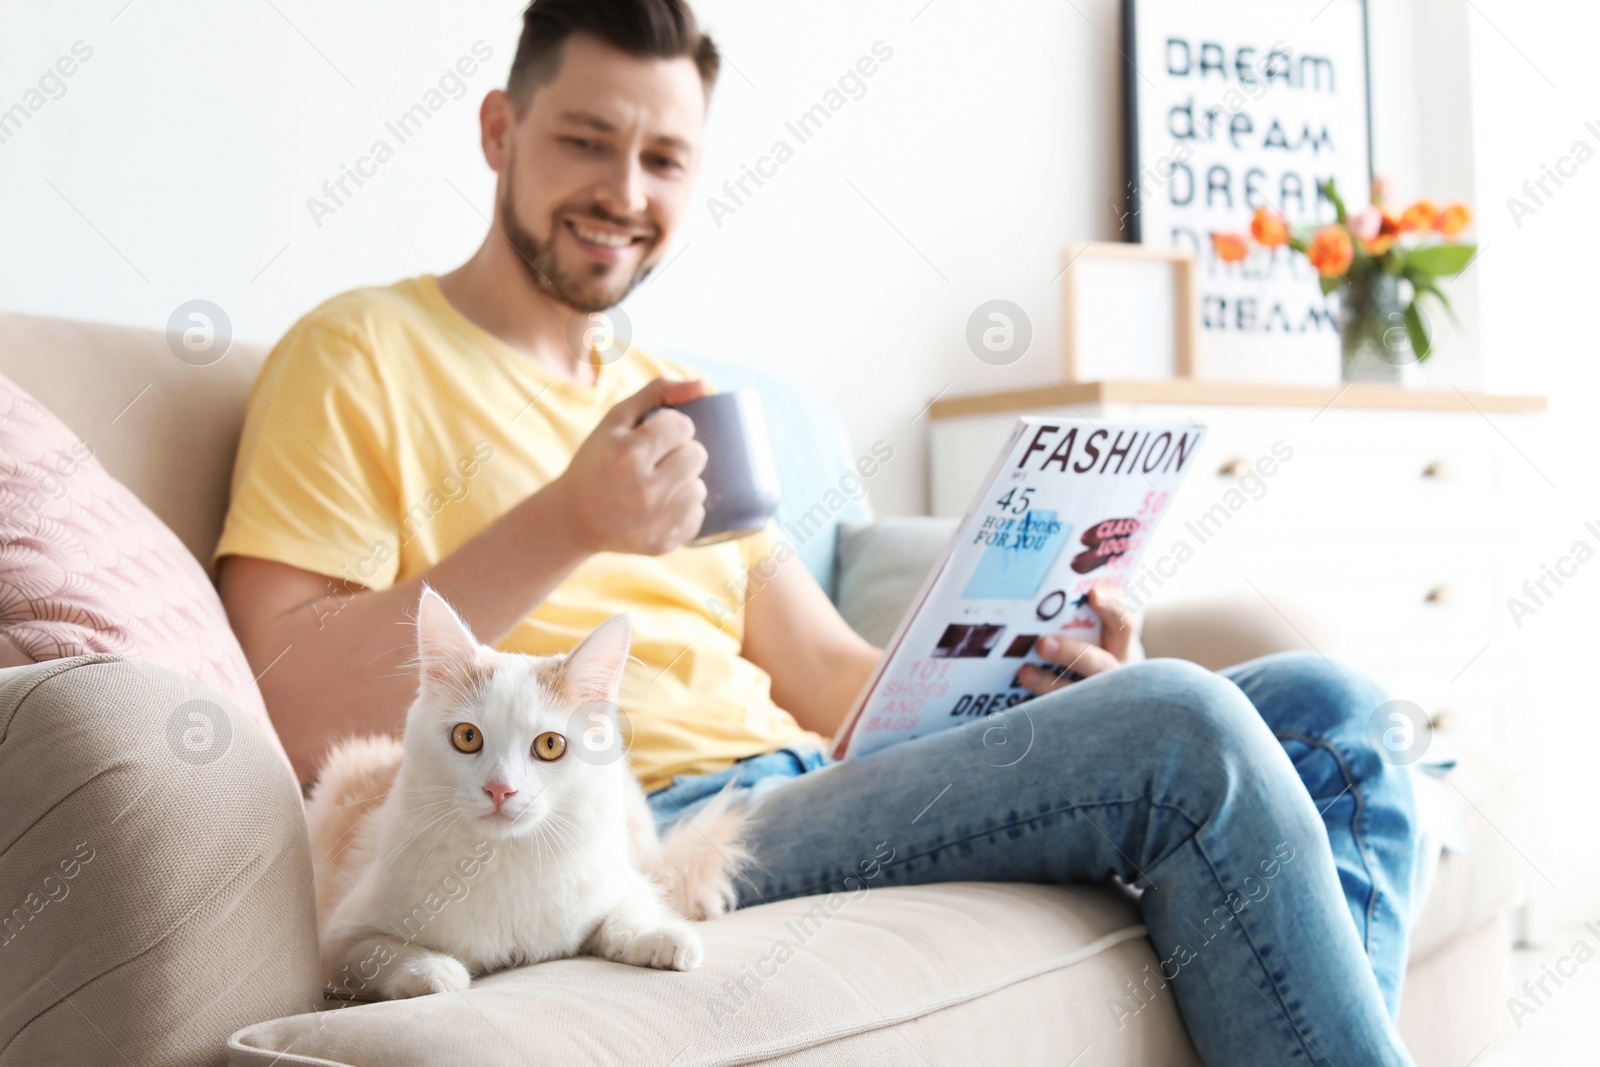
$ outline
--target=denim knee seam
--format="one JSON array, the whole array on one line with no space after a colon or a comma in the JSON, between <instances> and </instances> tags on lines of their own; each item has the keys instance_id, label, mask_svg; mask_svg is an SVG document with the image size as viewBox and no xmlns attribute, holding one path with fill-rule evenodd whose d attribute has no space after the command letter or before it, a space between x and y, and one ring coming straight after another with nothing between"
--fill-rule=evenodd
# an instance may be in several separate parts
<instances>
[{"instance_id":1,"label":"denim knee seam","mask_svg":"<svg viewBox=\"0 0 1600 1067\"><path fill-rule=\"evenodd\" d=\"M940 849L957 846L1013 827L1026 826L1062 813L1071 814L1074 810L1122 806L1132 804L1148 803L1152 809L1172 810L1184 818L1191 825L1191 833L1196 832L1203 823L1194 819L1179 806L1162 801L1154 801L1144 797L1100 800L1086 803L1078 803L1068 800L1066 806L1052 808L1048 811L1035 814L1013 823L1008 822L996 828L979 831L903 858L904 860L884 865L886 868L927 856ZM1150 865L1157 865L1167 857L1163 856Z\"/></svg>"},{"instance_id":2,"label":"denim knee seam","mask_svg":"<svg viewBox=\"0 0 1600 1067\"><path fill-rule=\"evenodd\" d=\"M1377 865L1369 850L1366 822L1367 804L1360 785L1345 754L1334 741L1293 732L1274 734L1280 741L1293 740L1327 752L1334 760L1356 805L1356 810L1352 819L1352 832L1357 845L1369 886L1365 911L1365 927L1361 932L1363 946L1370 956L1377 948L1373 941L1376 928L1375 916L1380 890L1376 871ZM1340 798L1336 797L1329 807Z\"/></svg>"}]
</instances>

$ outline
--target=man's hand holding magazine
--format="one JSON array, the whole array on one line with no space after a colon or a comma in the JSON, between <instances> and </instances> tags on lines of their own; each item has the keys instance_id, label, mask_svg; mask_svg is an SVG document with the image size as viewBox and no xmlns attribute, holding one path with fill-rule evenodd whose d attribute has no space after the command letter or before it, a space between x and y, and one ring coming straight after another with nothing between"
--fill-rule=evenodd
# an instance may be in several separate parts
<instances>
[{"instance_id":1,"label":"man's hand holding magazine","mask_svg":"<svg viewBox=\"0 0 1600 1067\"><path fill-rule=\"evenodd\" d=\"M836 759L856 758L893 744L982 719L1076 680L1111 669L1137 655L1136 623L1112 590L1137 564L1200 448L1205 427L1193 422L1149 424L1108 423L1030 415L1020 417L965 514L942 561L928 575L874 672L835 735L831 751Z\"/></svg>"},{"instance_id":2,"label":"man's hand holding magazine","mask_svg":"<svg viewBox=\"0 0 1600 1067\"><path fill-rule=\"evenodd\" d=\"M1136 614L1116 593L1113 584L1103 583L1093 587L1089 594L1089 604L1102 621L1100 644L1095 644L1057 635L1045 636L1034 647L1038 654L1058 667L1059 671L1028 664L1021 671L1020 682L1035 694L1045 694L1078 680L1128 664L1138 625Z\"/></svg>"}]
</instances>

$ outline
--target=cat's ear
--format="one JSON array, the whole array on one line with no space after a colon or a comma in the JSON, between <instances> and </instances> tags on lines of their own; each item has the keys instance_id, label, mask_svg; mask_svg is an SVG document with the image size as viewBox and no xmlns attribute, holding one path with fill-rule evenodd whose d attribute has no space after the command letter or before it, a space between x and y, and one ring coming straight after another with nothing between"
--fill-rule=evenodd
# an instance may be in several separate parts
<instances>
[{"instance_id":1,"label":"cat's ear","mask_svg":"<svg viewBox=\"0 0 1600 1067\"><path fill-rule=\"evenodd\" d=\"M425 585L419 602L417 619L418 657L424 682L443 682L462 676L477 662L479 645L471 632L441 595Z\"/></svg>"},{"instance_id":2,"label":"cat's ear","mask_svg":"<svg viewBox=\"0 0 1600 1067\"><path fill-rule=\"evenodd\" d=\"M631 625L627 614L620 614L610 619L584 638L568 656L562 668L562 687L569 699L580 703L592 701L615 703L628 657L631 635Z\"/></svg>"}]
</instances>

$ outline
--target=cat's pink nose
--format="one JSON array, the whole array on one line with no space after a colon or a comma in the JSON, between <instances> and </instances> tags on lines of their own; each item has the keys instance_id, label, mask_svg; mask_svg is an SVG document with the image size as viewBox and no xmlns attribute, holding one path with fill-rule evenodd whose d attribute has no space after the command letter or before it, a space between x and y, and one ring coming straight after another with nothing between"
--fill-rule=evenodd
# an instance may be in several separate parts
<instances>
[{"instance_id":1,"label":"cat's pink nose","mask_svg":"<svg viewBox=\"0 0 1600 1067\"><path fill-rule=\"evenodd\" d=\"M508 784L496 782L485 783L484 791L490 795L498 812L508 796L515 794L516 790Z\"/></svg>"}]
</instances>

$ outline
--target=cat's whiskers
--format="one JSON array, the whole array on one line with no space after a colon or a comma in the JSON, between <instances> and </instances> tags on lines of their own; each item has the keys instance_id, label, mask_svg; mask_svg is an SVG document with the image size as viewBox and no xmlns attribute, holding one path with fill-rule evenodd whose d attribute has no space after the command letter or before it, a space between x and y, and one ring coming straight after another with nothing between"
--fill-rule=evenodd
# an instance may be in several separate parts
<instances>
[{"instance_id":1,"label":"cat's whiskers","mask_svg":"<svg viewBox=\"0 0 1600 1067\"><path fill-rule=\"evenodd\" d=\"M409 793L402 799L403 809L407 811L426 806L431 803L448 802L458 794L458 790L451 788L440 788L436 799L419 804L414 801L426 801L426 795Z\"/></svg>"},{"instance_id":2,"label":"cat's whiskers","mask_svg":"<svg viewBox=\"0 0 1600 1067\"><path fill-rule=\"evenodd\" d=\"M403 807L401 813L407 820L411 821L426 814L433 814L442 808L453 808L457 806L455 800L447 798L419 805Z\"/></svg>"},{"instance_id":3,"label":"cat's whiskers","mask_svg":"<svg viewBox=\"0 0 1600 1067\"><path fill-rule=\"evenodd\" d=\"M457 812L454 818L447 822L436 834L432 842L417 867L416 876L414 887L420 891L422 871L426 868L432 852L443 835L454 827L464 817L464 813Z\"/></svg>"},{"instance_id":4,"label":"cat's whiskers","mask_svg":"<svg viewBox=\"0 0 1600 1067\"><path fill-rule=\"evenodd\" d=\"M389 851L384 857L385 862L392 862L424 833L452 814L452 810L446 810L430 817L420 827L414 828L410 834L401 842Z\"/></svg>"},{"instance_id":5,"label":"cat's whiskers","mask_svg":"<svg viewBox=\"0 0 1600 1067\"><path fill-rule=\"evenodd\" d=\"M336 805L330 805L330 808L344 808L383 800L387 798L390 791L386 791ZM406 789L407 795L423 795L435 793L450 793L455 791L448 787L426 787L416 788Z\"/></svg>"},{"instance_id":6,"label":"cat's whiskers","mask_svg":"<svg viewBox=\"0 0 1600 1067\"><path fill-rule=\"evenodd\" d=\"M454 789L440 789L439 798L431 801L426 801L424 796L413 793L406 794L402 799L402 810L407 811L416 810L434 803L447 802L458 792ZM415 803L418 801L425 801L424 803Z\"/></svg>"},{"instance_id":7,"label":"cat's whiskers","mask_svg":"<svg viewBox=\"0 0 1600 1067\"><path fill-rule=\"evenodd\" d=\"M539 880L543 880L543 861L548 850L544 847L546 831L551 819L559 817L557 810L551 809L524 834L519 835L519 839L526 843L538 863L539 869ZM531 810L531 803L512 821L518 821ZM545 786L539 791L543 794ZM560 857L552 855L553 860Z\"/></svg>"},{"instance_id":8,"label":"cat's whiskers","mask_svg":"<svg viewBox=\"0 0 1600 1067\"><path fill-rule=\"evenodd\" d=\"M577 827L570 821L565 813L558 809L551 811L534 833L541 839L540 844L548 843L553 846L552 850L552 860L576 858L581 844L577 837Z\"/></svg>"},{"instance_id":9,"label":"cat's whiskers","mask_svg":"<svg viewBox=\"0 0 1600 1067\"><path fill-rule=\"evenodd\" d=\"M400 842L380 857L385 864L392 864L398 861L401 857L418 839L422 834L450 816L450 812L444 812L439 814L419 828L411 832L404 841Z\"/></svg>"},{"instance_id":10,"label":"cat's whiskers","mask_svg":"<svg viewBox=\"0 0 1600 1067\"><path fill-rule=\"evenodd\" d=\"M456 675L442 678L434 678L431 683L442 686L456 696L458 702L441 710L452 715L470 716L480 703L485 679L474 677L465 688L460 684L461 680Z\"/></svg>"}]
</instances>

